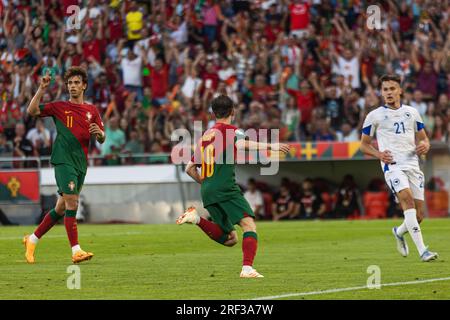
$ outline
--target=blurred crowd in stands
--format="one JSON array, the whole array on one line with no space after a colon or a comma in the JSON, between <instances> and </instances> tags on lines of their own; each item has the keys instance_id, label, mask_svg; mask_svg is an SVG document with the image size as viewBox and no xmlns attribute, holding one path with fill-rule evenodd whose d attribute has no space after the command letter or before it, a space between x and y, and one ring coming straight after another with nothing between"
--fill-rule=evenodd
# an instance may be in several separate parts
<instances>
[{"instance_id":1,"label":"blurred crowd in stands","mask_svg":"<svg viewBox=\"0 0 450 320\"><path fill-rule=\"evenodd\" d=\"M205 131L215 120L208 104L214 96L223 92L233 98L237 107L236 125L244 129L255 128L279 129L282 141L357 141L363 118L368 111L382 103L379 90L379 77L385 73L399 73L403 82L403 102L417 108L423 118L427 132L432 140L449 143L450 125L450 42L448 1L416 0L380 1L380 30L368 28L366 9L370 1L304 0L151 0L145 1L109 0L0 0L0 156L45 156L50 154L56 130L50 117L38 120L26 116L26 108L38 86L40 77L49 70L53 80L42 102L69 98L63 82L63 74L70 66L81 65L89 74L86 100L96 105L106 125L107 141L102 145L94 144L89 154L104 156L113 162L118 153L163 153L172 150L171 132L182 127L193 133L193 121L201 122ZM81 10L72 10L71 5L78 5ZM79 22L73 17L78 12Z\"/></svg>"},{"instance_id":2,"label":"blurred crowd in stands","mask_svg":"<svg viewBox=\"0 0 450 320\"><path fill-rule=\"evenodd\" d=\"M241 186L245 197L251 206L257 218L261 220L274 220L272 221L299 219L305 220L330 219L352 219L403 218L403 212L394 194L387 186L384 180L379 178L374 178L363 188L359 187L352 175L348 174L343 177L341 182L337 184L323 178L306 178L299 183L296 179L283 177L279 186L274 186L261 181L257 181L253 178L249 179L246 186ZM426 211L429 217L448 217L448 192L445 188L443 180L437 177L431 177L426 185Z\"/></svg>"}]
</instances>

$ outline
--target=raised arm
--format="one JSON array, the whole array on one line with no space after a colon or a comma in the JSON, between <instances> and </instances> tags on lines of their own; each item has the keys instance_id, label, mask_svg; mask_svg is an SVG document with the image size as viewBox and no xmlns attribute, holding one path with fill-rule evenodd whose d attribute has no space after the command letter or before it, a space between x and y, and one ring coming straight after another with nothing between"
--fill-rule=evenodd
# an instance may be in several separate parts
<instances>
[{"instance_id":1,"label":"raised arm","mask_svg":"<svg viewBox=\"0 0 450 320\"><path fill-rule=\"evenodd\" d=\"M41 81L38 89L36 93L32 99L31 100L29 105L27 109L27 112L29 115L34 117L40 115L40 111L39 107L40 101L46 89L50 83L51 78L50 73L51 72L47 71L45 76L41 78Z\"/></svg>"}]
</instances>

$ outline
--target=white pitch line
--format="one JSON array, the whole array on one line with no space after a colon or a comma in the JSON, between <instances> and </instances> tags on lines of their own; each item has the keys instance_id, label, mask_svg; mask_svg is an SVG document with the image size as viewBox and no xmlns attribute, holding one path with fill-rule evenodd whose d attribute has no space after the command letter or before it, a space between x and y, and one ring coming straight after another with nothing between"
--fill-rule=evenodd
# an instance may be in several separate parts
<instances>
[{"instance_id":1,"label":"white pitch line","mask_svg":"<svg viewBox=\"0 0 450 320\"><path fill-rule=\"evenodd\" d=\"M292 293L280 295L262 297L258 297L251 300L270 300L291 297L315 295L332 293L361 290L369 288L366 286L360 286L358 287L339 288L324 290L317 291L298 293ZM422 280L403 282L399 282L383 284L380 284L381 287L395 286L399 286L417 284L427 283L441 281L449 281L450 277L443 278L436 278L432 279Z\"/></svg>"},{"instance_id":2,"label":"white pitch line","mask_svg":"<svg viewBox=\"0 0 450 320\"><path fill-rule=\"evenodd\" d=\"M95 234L97 236L117 236L130 235L134 235L143 234L143 232L124 232L120 233L113 233L99 234ZM24 237L12 236L10 237L0 237L0 241L3 240L20 240ZM56 238L67 237L67 235L45 235L44 238ZM82 233L83 237L90 236L94 235L94 234L83 234Z\"/></svg>"}]
</instances>

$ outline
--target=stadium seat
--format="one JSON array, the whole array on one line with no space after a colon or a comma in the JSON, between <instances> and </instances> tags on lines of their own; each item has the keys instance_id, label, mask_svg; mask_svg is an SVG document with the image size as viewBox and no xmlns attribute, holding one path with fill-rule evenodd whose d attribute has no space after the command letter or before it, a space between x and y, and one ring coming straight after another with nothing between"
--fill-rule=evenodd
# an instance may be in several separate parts
<instances>
[{"instance_id":1,"label":"stadium seat","mask_svg":"<svg viewBox=\"0 0 450 320\"><path fill-rule=\"evenodd\" d=\"M363 195L363 204L365 208L365 214L364 218L371 219L386 218L387 214L387 210L389 203L389 197L388 193L384 191L378 192L365 192Z\"/></svg>"},{"instance_id":2,"label":"stadium seat","mask_svg":"<svg viewBox=\"0 0 450 320\"><path fill-rule=\"evenodd\" d=\"M446 190L436 191L432 191L426 190L425 193L427 209L428 209L428 217L449 217L449 195Z\"/></svg>"}]
</instances>

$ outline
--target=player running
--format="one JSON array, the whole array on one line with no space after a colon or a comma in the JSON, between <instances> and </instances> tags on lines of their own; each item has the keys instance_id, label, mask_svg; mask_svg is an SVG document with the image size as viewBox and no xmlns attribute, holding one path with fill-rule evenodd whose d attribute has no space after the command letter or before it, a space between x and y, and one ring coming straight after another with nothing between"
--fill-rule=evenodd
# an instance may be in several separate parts
<instances>
[{"instance_id":1,"label":"player running","mask_svg":"<svg viewBox=\"0 0 450 320\"><path fill-rule=\"evenodd\" d=\"M381 88L381 93L385 101L386 105L379 107L368 114L363 125L361 141L361 150L365 153L380 159L386 182L399 201L404 213L404 222L398 227L394 227L392 231L397 242L397 248L400 254L405 257L410 253L403 235L409 232L416 246L422 261L437 260L438 254L430 251L424 244L419 223L423 220L424 206L424 186L425 178L419 166L418 156L425 155L431 147L420 115L417 110L410 106L401 104L400 100L402 92L400 85L400 78L396 75L385 75L380 78ZM371 139L377 133L378 150L371 145ZM416 137L418 142L416 146Z\"/></svg>"},{"instance_id":2,"label":"player running","mask_svg":"<svg viewBox=\"0 0 450 320\"><path fill-rule=\"evenodd\" d=\"M98 142L102 144L105 140L104 126L95 106L84 102L83 94L87 87L87 73L83 68L73 66L65 74L64 78L70 97L68 102L60 101L40 104L41 99L51 80L49 73L42 77L38 90L28 106L27 111L29 115L43 117L52 116L57 130L57 136L52 149L51 163L54 167L57 186L60 196L55 207L47 213L42 221L33 234L25 236L23 240L26 252L25 256L28 263L35 263L34 251L39 239L49 230L64 216L64 222L69 241L72 249L72 263L78 263L92 258L93 254L82 250L78 242L78 235L76 217L78 206L78 200L84 181L87 169L87 156L89 143L91 135L95 135Z\"/></svg>"},{"instance_id":3,"label":"player running","mask_svg":"<svg viewBox=\"0 0 450 320\"><path fill-rule=\"evenodd\" d=\"M246 278L255 278L264 277L253 268L253 263L257 248L257 238L255 216L250 206L243 196L239 187L235 181L235 161L237 149L256 150L272 150L286 153L290 150L288 145L279 143L261 143L245 140L243 132L231 124L235 114L233 101L225 95L221 95L212 100L212 109L217 120L214 126L203 134L201 140L196 147L194 155L186 168L186 173L201 185L201 194L204 207L209 213L213 222L209 221L198 215L195 208L191 207L177 219L176 223L180 225L186 223L198 225L212 240L229 247L234 246L238 241L237 235L234 225L239 224L243 231L243 241L242 245L243 257L243 266L239 277ZM196 169L201 166L201 174Z\"/></svg>"}]
</instances>

